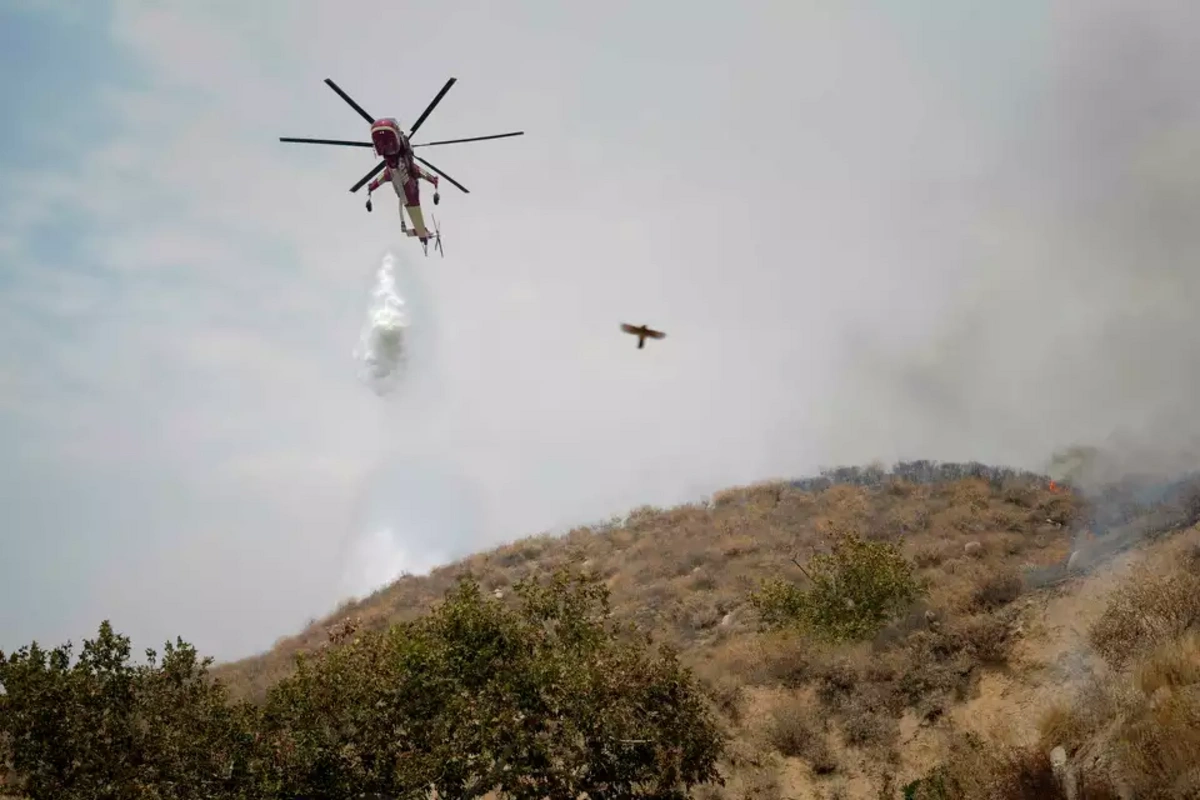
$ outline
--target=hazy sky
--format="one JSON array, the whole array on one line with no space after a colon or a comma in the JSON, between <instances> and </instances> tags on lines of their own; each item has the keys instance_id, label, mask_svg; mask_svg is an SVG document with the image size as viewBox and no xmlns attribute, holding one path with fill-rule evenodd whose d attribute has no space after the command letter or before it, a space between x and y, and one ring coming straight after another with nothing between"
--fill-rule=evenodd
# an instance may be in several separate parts
<instances>
[{"instance_id":1,"label":"hazy sky","mask_svg":"<svg viewBox=\"0 0 1200 800\"><path fill-rule=\"evenodd\" d=\"M103 617L147 647L179 634L221 659L250 654L387 576L533 532L696 498L719 487L877 457L967 458L1037 467L1053 447L1185 414L1200 382L1194 259L1200 11L1185 2L994 3L874 2L448 2L412 7L392 2L0 2L0 430L4 531L0 546L0 649L90 635ZM321 82L330 76L372 113L409 125L450 75L460 79L418 134L418 141L526 129L526 137L425 151L472 193L446 187L439 207L447 257L426 259L399 237L395 195L377 194L374 214L346 189L374 164L368 151L280 144L279 135L365 139L365 123ZM353 352L379 259L393 247L416 319L411 384L386 402L357 382ZM638 352L618 323L651 323L670 335Z\"/></svg>"}]
</instances>

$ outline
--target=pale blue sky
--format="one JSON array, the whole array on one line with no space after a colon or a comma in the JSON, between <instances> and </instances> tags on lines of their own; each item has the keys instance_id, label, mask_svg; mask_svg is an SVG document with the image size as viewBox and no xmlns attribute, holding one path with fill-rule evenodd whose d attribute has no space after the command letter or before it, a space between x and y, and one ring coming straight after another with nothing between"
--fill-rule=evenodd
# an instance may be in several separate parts
<instances>
[{"instance_id":1,"label":"pale blue sky","mask_svg":"<svg viewBox=\"0 0 1200 800\"><path fill-rule=\"evenodd\" d=\"M1193 286L1171 269L1170 250L1147 254L1135 210L1151 204L1165 219L1188 218L1192 93L1183 66L1128 65L1121 38L1133 30L1117 0L1053 12L1043 3L493 3L459 0L405 11L384 0L155 3L0 0L0 648L90 634L110 617L141 648L181 634L207 653L234 658L267 646L400 566L420 567L524 534L691 499L728 484L811 472L823 464L905 456L1001 461L1035 468L1054 445L1155 421L1190 396L1192 375L1162 346L1149 360L1129 331L1162 330L1182 320ZM373 113L411 122L449 75L460 78L417 138L449 138L525 129L526 137L428 152L473 193L446 189L437 211L447 241L445 260L418 257L397 235L395 197L379 194L371 215L345 190L373 164L369 153L278 144L279 135L363 138L363 122L321 82L330 76ZM356 381L352 356L373 272L389 246L401 259L401 281L420 318L411 383L396 401L383 402ZM1155 0L1139 9L1140 34L1183 63L1196 13ZM651 322L671 335L639 352L616 331L619 321ZM1130 128L1129 104L1161 100L1179 113ZM1112 311L1133 291L1143 303L1132 318ZM1097 231L1072 186L1110 223ZM1185 247L1191 228L1170 228Z\"/></svg>"}]
</instances>

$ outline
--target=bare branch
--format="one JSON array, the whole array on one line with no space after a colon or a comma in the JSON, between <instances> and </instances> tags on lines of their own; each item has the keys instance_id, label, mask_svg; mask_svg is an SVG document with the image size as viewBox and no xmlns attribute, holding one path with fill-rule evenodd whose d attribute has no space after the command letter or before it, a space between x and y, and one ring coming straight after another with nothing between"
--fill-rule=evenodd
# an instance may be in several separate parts
<instances>
[{"instance_id":1,"label":"bare branch","mask_svg":"<svg viewBox=\"0 0 1200 800\"><path fill-rule=\"evenodd\" d=\"M790 559L794 565L798 567L805 576L810 582L814 582L812 577L802 564L793 556Z\"/></svg>"}]
</instances>

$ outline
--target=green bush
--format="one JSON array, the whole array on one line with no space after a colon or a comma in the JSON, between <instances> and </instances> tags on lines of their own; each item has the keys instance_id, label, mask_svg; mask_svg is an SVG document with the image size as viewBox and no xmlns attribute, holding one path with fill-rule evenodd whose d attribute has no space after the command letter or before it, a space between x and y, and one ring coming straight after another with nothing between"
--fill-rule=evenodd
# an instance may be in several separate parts
<instances>
[{"instance_id":1,"label":"green bush","mask_svg":"<svg viewBox=\"0 0 1200 800\"><path fill-rule=\"evenodd\" d=\"M547 587L527 581L514 586L521 607L511 611L466 579L429 618L364 635L348 646L301 663L296 675L280 683L268 697L265 715L273 746L283 755L283 794L338 798L350 789L402 796L436 783L442 796L477 797L499 786L508 797L574 797L585 791L594 796L684 798L688 787L713 780L724 740L691 677L670 653L653 656L644 648L623 640L607 620L607 591L592 579L559 573Z\"/></svg>"},{"instance_id":2,"label":"green bush","mask_svg":"<svg viewBox=\"0 0 1200 800\"><path fill-rule=\"evenodd\" d=\"M144 665L129 664L130 642L104 621L95 640L85 641L77 661L71 666L71 644L47 652L35 643L0 661L0 739L7 751L2 755L23 794L34 800L45 798L204 798L235 795L245 773L244 755L251 738L241 709L227 704L223 689L205 677L211 659L200 660L192 647L180 641L166 647L161 664L151 650Z\"/></svg>"},{"instance_id":3,"label":"green bush","mask_svg":"<svg viewBox=\"0 0 1200 800\"><path fill-rule=\"evenodd\" d=\"M814 555L805 566L799 565L808 579L808 588L802 588L791 582L779 580L768 581L750 598L765 628L803 627L824 638L834 641L856 640L872 636L911 605L922 593L913 566L891 542L865 540L854 533L842 533L836 537L830 552Z\"/></svg>"},{"instance_id":4,"label":"green bush","mask_svg":"<svg viewBox=\"0 0 1200 800\"><path fill-rule=\"evenodd\" d=\"M35 644L0 662L0 746L29 798L244 798L342 798L374 793L391 797L422 797L434 785L442 797L473 798L498 788L511 798L576 797L684 798L692 785L722 781L716 769L725 741L693 678L671 652L656 653L610 624L606 589L594 579L560 573L546 585L527 581L515 586L519 607L509 609L468 579L461 582L429 616L382 631L362 633L348 643L298 660L296 672L273 687L262 705L231 704L188 644L168 648L161 663L130 666L128 640L114 634L107 622L72 667L69 644L48 654Z\"/></svg>"}]
</instances>

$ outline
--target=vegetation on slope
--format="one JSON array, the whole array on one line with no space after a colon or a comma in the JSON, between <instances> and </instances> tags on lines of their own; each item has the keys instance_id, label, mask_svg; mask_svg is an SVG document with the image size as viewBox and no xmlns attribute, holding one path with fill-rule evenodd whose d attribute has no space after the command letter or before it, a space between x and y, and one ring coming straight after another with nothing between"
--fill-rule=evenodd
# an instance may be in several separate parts
<instances>
[{"instance_id":1,"label":"vegetation on slope","mask_svg":"<svg viewBox=\"0 0 1200 800\"><path fill-rule=\"evenodd\" d=\"M513 798L589 797L683 798L694 784L721 779L714 770L724 739L691 677L670 652L655 653L611 624L606 612L606 591L597 582L558 574L546 586L532 581L515 587L521 602L514 610L483 594L475 583L463 580L429 616L379 632L346 632L347 642L299 661L295 673L272 687L262 704L227 702L222 685L206 680L206 664L183 642L168 650L162 664L130 665L129 643L106 623L72 666L68 645L48 653L35 645L10 655L0 666L0 735L14 788L31 798L273 798L424 797L431 786L443 797L472 798L497 790Z\"/></svg>"},{"instance_id":2,"label":"vegetation on slope","mask_svg":"<svg viewBox=\"0 0 1200 800\"><path fill-rule=\"evenodd\" d=\"M915 462L897 465L891 472L874 468L842 468L812 479L769 483L719 492L710 501L666 509L643 507L603 524L581 527L561 536L533 536L434 570L427 576L405 576L364 599L348 603L294 637L283 638L266 654L216 668L237 696L262 696L270 685L293 669L294 654L321 649L332 631L349 619L371 630L425 613L461 576L473 576L488 590L502 594L516 581L571 565L600 577L611 590L614 616L677 646L686 655L741 638L757 626L749 595L771 579L804 580L794 561L827 550L832 533L855 530L866 540L895 542L931 588L926 602L934 607L950 604L1004 567L1054 567L1064 564L1070 551L1069 523L1085 505L1077 495L1050 492L1044 477L974 464Z\"/></svg>"},{"instance_id":3,"label":"vegetation on slope","mask_svg":"<svg viewBox=\"0 0 1200 800\"><path fill-rule=\"evenodd\" d=\"M830 551L813 556L806 568L794 561L810 585L805 589L793 582L777 579L767 582L760 591L751 594L750 601L766 628L778 629L795 626L827 641L846 642L864 639L877 633L887 624L909 608L924 591L913 575L914 567L902 554L897 546L889 542L867 541L852 531L835 535L830 544Z\"/></svg>"},{"instance_id":4,"label":"vegetation on slope","mask_svg":"<svg viewBox=\"0 0 1200 800\"><path fill-rule=\"evenodd\" d=\"M1072 695L1038 713L1039 741L1023 747L1000 747L968 735L956 737L946 762L912 785L911 798L995 797L1000 798L1066 797L1069 784L1078 800L1110 800L1118 797L1177 798L1200 797L1200 610L1200 531L1193 530L1187 540L1163 552L1155 565L1135 564L1109 596L1100 615L1086 628L1086 637L1101 662L1075 685L1066 687ZM1059 749L1061 762L1056 769L1051 753Z\"/></svg>"},{"instance_id":5,"label":"vegetation on slope","mask_svg":"<svg viewBox=\"0 0 1200 800\"><path fill-rule=\"evenodd\" d=\"M1106 557L1151 533L1194 523L1196 491L1181 483L1140 505L1127 494L1103 495L1099 504L1035 475L983 467L916 462L891 470L847 468L805 481L766 484L723 492L708 502L664 510L644 508L604 525L523 540L419 577L407 576L250 660L214 668L221 686L183 671L189 706L172 694L175 709L194 708L195 720L163 716L161 726L195 729L206 758L218 758L224 772L201 759L187 769L244 787L244 797L343 796L349 791L417 791L438 782L453 796L474 796L502 784L508 796L610 796L635 783L646 796L724 797L1057 797L1064 789L1049 752L1061 745L1086 796L1109 797L1118 785L1137 785L1145 796L1186 779L1179 764L1200 762L1189 737L1194 616L1183 597L1196 597L1186 566L1155 591L1139 576L1096 621L1088 647L1105 656L1105 681L1042 718L1040 705L1005 738L983 729L976 711L997 680L1017 693L1057 679L1028 652L1036 617L1083 579L1065 568L1071 551L1099 541L1084 534L1102 519ZM24 680L33 707L100 685L55 678L27 650L9 659L0 680ZM170 750L139 710L132 731L96 762L138 776L127 764ZM156 707L155 681L141 676L118 698L138 709ZM1165 762L1151 756L1163 714L1185 726L1163 740L1180 751ZM9 731L8 746L62 734L61 721ZM15 772L27 778L48 751L28 748ZM71 726L94 730L86 709ZM186 789L158 789L162 797L187 797ZM100 747L90 732L77 746Z\"/></svg>"}]
</instances>

